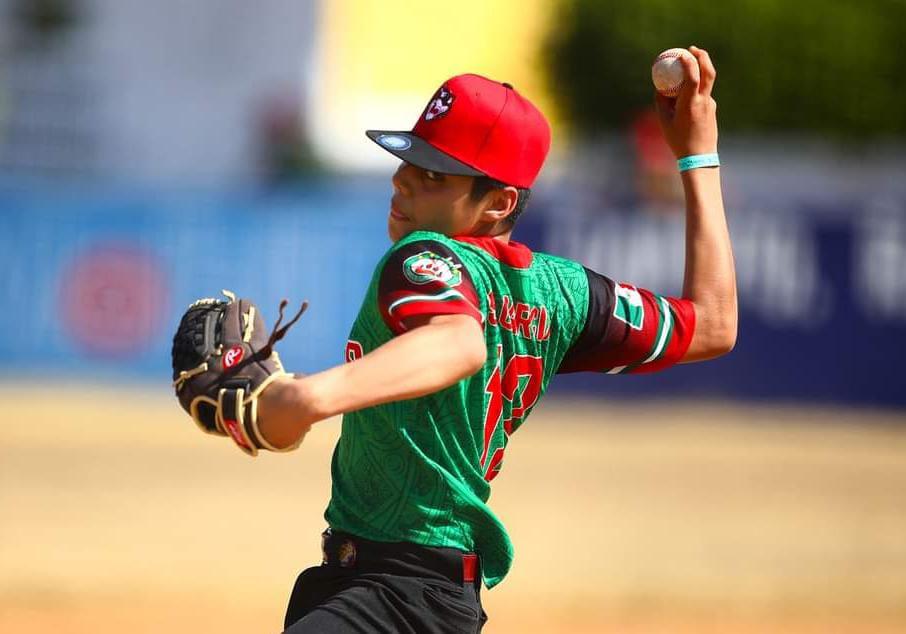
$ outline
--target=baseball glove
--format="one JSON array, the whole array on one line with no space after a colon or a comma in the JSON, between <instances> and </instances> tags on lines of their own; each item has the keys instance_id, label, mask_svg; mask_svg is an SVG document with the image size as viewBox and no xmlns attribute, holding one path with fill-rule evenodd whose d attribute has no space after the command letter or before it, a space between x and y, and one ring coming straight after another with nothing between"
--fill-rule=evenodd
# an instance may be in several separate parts
<instances>
[{"instance_id":1,"label":"baseball glove","mask_svg":"<svg viewBox=\"0 0 906 634\"><path fill-rule=\"evenodd\" d=\"M229 301L210 298L196 300L185 312L174 337L172 351L173 385L180 404L204 432L229 437L248 455L255 456L260 448L275 451L289 451L296 446L279 449L269 445L257 428L257 400L262 391L275 379L286 374L274 346L307 308L307 302L303 303L297 314L281 328L286 300L281 301L278 319L270 333L266 331L261 313L251 301L237 298L230 291L222 291Z\"/></svg>"}]
</instances>

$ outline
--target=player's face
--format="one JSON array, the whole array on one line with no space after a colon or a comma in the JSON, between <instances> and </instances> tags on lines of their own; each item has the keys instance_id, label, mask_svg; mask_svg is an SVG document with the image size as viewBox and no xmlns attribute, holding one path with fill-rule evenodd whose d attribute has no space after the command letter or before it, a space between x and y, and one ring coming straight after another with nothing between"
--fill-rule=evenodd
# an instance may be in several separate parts
<instances>
[{"instance_id":1,"label":"player's face","mask_svg":"<svg viewBox=\"0 0 906 634\"><path fill-rule=\"evenodd\" d=\"M392 177L393 193L388 221L388 230L391 240L395 242L416 230L429 230L449 236L473 234L481 221L481 206L470 198L473 177L436 173L403 162Z\"/></svg>"}]
</instances>

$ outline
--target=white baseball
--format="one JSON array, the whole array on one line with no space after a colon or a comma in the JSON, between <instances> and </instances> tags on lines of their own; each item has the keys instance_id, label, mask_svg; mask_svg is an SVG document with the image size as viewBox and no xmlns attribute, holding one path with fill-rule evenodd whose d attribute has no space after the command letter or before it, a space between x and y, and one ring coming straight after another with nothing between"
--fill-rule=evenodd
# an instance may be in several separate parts
<instances>
[{"instance_id":1,"label":"white baseball","mask_svg":"<svg viewBox=\"0 0 906 634\"><path fill-rule=\"evenodd\" d=\"M694 58L690 52L683 48L671 48L660 53L655 59L652 66L652 80L658 92L666 97L677 97L685 81L684 71L680 58L684 56Z\"/></svg>"}]
</instances>

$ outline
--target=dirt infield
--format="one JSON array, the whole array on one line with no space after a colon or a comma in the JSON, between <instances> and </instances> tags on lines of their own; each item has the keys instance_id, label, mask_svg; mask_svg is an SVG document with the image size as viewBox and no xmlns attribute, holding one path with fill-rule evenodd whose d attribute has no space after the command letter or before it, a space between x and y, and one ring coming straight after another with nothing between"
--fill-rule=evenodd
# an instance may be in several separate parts
<instances>
[{"instance_id":1,"label":"dirt infield","mask_svg":"<svg viewBox=\"0 0 906 634\"><path fill-rule=\"evenodd\" d=\"M906 421L902 414L686 404L625 405L606 402L569 402L562 400L544 402L510 443L502 475L495 480L492 504L510 529L518 553L513 572L499 588L484 594L489 634L522 632L741 633L906 632ZM55 393L0 385L0 396L9 406L0 448L0 631L21 633L194 632L279 632L287 594L298 570L319 560L318 544L329 487L330 452L338 430L335 420L317 426L296 454L248 459L224 441L200 435L167 394L149 394L116 387L76 387Z\"/></svg>"}]
</instances>

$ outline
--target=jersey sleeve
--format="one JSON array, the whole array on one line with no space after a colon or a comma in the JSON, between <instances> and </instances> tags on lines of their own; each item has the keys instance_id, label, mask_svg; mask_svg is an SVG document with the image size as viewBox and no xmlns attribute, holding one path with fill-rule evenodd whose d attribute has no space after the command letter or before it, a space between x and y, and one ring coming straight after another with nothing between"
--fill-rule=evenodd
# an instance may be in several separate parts
<instances>
[{"instance_id":1,"label":"jersey sleeve","mask_svg":"<svg viewBox=\"0 0 906 634\"><path fill-rule=\"evenodd\" d=\"M652 372L664 369L678 362L685 354L691 341L695 326L695 314L693 304L688 300L661 296L629 284L617 283L586 268L589 291L588 313L584 329L567 353L558 371L562 373L585 371L605 372L611 374Z\"/></svg>"},{"instance_id":2,"label":"jersey sleeve","mask_svg":"<svg viewBox=\"0 0 906 634\"><path fill-rule=\"evenodd\" d=\"M462 261L451 248L436 240L415 240L396 249L385 261L381 272L378 289L378 303L382 319L394 334L401 334L407 330L407 320L413 317L449 314L463 314L471 316L480 323L484 321L476 291L471 278Z\"/></svg>"}]
</instances>

